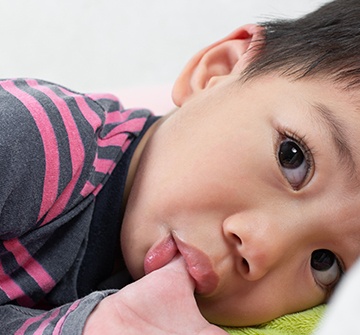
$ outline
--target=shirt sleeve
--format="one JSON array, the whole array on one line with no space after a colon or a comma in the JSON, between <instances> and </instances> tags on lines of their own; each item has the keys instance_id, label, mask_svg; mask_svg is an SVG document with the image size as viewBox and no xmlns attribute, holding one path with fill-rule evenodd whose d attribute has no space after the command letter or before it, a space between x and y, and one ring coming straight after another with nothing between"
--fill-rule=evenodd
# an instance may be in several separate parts
<instances>
[{"instance_id":1,"label":"shirt sleeve","mask_svg":"<svg viewBox=\"0 0 360 335\"><path fill-rule=\"evenodd\" d=\"M94 200L133 139L139 134L151 112L144 110L124 110L115 96L105 94L95 95L78 93L48 82L31 79L0 80L0 270L0 333L6 328L5 334L80 334L87 316L96 305L108 292L97 292L79 300L76 289L76 272L84 253L94 205ZM37 309L43 303L61 307L45 311Z\"/></svg>"},{"instance_id":2,"label":"shirt sleeve","mask_svg":"<svg viewBox=\"0 0 360 335\"><path fill-rule=\"evenodd\" d=\"M107 296L116 292L113 290L97 291L83 298L48 311L33 309L12 305L0 306L0 322L1 326L0 333L3 334L26 335L51 334L72 335L81 335L86 321L89 315L101 300Z\"/></svg>"},{"instance_id":3,"label":"shirt sleeve","mask_svg":"<svg viewBox=\"0 0 360 335\"><path fill-rule=\"evenodd\" d=\"M120 154L125 150L130 142L129 133L136 134L145 123L147 116L143 111L123 110L117 99L110 95L85 95L74 92L60 86L41 81L31 80L9 80L0 82L0 156L1 189L0 196L0 238L4 240L23 235L30 230L48 223L57 217L69 211L90 194L97 194L106 180L106 176L112 171Z\"/></svg>"}]
</instances>

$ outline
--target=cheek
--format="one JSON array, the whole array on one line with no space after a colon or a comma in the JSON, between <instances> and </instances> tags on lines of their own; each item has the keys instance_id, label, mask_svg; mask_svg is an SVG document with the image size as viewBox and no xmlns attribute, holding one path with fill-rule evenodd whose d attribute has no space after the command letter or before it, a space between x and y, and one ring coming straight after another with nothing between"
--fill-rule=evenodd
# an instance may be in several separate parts
<instances>
[{"instance_id":1,"label":"cheek","mask_svg":"<svg viewBox=\"0 0 360 335\"><path fill-rule=\"evenodd\" d=\"M233 180L233 171L234 167L230 160L232 153L218 143L216 147L210 147L206 144L209 140L205 137L192 136L192 138L182 138L177 141L169 140L166 146L158 148L154 144L151 157L144 165L143 174L144 182L146 191L151 190L159 205L179 206L201 204L212 203L220 197L223 197L229 185Z\"/></svg>"},{"instance_id":2,"label":"cheek","mask_svg":"<svg viewBox=\"0 0 360 335\"><path fill-rule=\"evenodd\" d=\"M224 289L220 296L208 297L196 297L200 309L205 318L211 322L219 325L240 326L249 326L270 321L283 315L298 312L315 306L323 302L324 294L317 288L308 285L303 277L290 275L291 278L280 276L274 274L259 282L243 282L237 277L238 282L233 282L237 279L235 275L232 280L227 282L228 289Z\"/></svg>"},{"instance_id":3,"label":"cheek","mask_svg":"<svg viewBox=\"0 0 360 335\"><path fill-rule=\"evenodd\" d=\"M187 110L179 111L164 123L153 137L145 170L152 189L155 190L157 199L165 200L176 199L177 205L184 204L191 201L204 202L203 206L227 199L238 198L243 190L262 186L257 184L260 176L268 176L268 165L275 167L273 154L272 133L268 123L256 117L249 118L237 110L233 112L230 108L222 108L208 109L203 113L193 110Z\"/></svg>"},{"instance_id":4,"label":"cheek","mask_svg":"<svg viewBox=\"0 0 360 335\"><path fill-rule=\"evenodd\" d=\"M254 204L257 198L266 196L273 198L268 192L269 177L275 175L271 169L278 167L274 161L272 144L260 145L255 139L247 137L247 132L234 134L230 133L215 137L213 132L203 131L185 137L173 136L166 141L166 136L160 134L149 147L147 158L143 161L139 174L141 179L136 196L136 201L144 206L152 207L151 211L164 218L169 215L174 215L180 211L192 212L197 211L216 211L223 214L224 219L228 213L239 210L251 202ZM242 143L237 146L233 143ZM159 143L164 143L160 147Z\"/></svg>"}]
</instances>

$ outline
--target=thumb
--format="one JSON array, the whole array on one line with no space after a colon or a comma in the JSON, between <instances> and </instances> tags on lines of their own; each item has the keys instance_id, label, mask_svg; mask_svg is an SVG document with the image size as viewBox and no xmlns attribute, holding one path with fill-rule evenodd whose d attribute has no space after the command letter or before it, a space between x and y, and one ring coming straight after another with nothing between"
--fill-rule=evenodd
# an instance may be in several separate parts
<instances>
[{"instance_id":1,"label":"thumb","mask_svg":"<svg viewBox=\"0 0 360 335\"><path fill-rule=\"evenodd\" d=\"M193 292L195 289L195 283L193 279L188 272L186 263L182 256L178 253L170 262L161 268L158 269L153 272L155 274L162 274L166 276L171 276L172 281L181 282L183 286L184 285L188 286Z\"/></svg>"}]
</instances>

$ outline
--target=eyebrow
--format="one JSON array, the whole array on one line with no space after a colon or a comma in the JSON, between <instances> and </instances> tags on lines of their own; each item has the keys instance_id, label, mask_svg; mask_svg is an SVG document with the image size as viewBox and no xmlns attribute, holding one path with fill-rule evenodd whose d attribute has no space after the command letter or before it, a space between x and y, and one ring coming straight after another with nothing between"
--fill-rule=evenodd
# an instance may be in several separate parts
<instances>
[{"instance_id":1,"label":"eyebrow","mask_svg":"<svg viewBox=\"0 0 360 335\"><path fill-rule=\"evenodd\" d=\"M328 129L331 135L334 144L337 150L338 155L340 164L348 173L351 181L355 181L358 186L359 182L357 176L357 168L352 151L352 150L346 135L347 131L343 123L337 118L335 113L329 108L326 105L319 103L311 105L319 113L312 113L316 121L318 121Z\"/></svg>"}]
</instances>

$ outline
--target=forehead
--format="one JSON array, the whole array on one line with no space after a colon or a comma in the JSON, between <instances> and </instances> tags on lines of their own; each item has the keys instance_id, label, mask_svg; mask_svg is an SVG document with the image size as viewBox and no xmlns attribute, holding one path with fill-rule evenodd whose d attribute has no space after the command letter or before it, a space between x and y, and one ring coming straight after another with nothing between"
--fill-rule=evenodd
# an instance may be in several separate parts
<instances>
[{"instance_id":1,"label":"forehead","mask_svg":"<svg viewBox=\"0 0 360 335\"><path fill-rule=\"evenodd\" d=\"M335 148L341 158L341 163L347 163L349 170L353 170L359 159L360 151L357 144L360 139L360 87L349 88L341 84L337 84L330 80L315 78L292 79L284 76L273 75L262 77L254 82L259 94L267 92L265 100L270 99L264 103L269 103L273 102L283 109L294 110L299 117L299 121L304 120L310 120L314 126L328 134L332 140ZM357 178L358 173L354 173L354 178Z\"/></svg>"}]
</instances>

